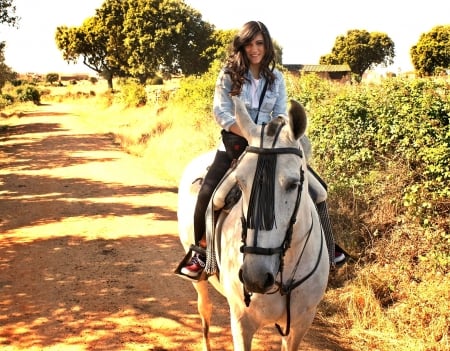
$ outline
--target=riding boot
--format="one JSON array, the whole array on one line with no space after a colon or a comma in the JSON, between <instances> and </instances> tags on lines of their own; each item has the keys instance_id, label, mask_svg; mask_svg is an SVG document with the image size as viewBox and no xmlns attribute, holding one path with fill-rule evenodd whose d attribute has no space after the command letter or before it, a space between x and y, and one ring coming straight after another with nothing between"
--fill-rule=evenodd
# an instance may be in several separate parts
<instances>
[{"instance_id":1,"label":"riding boot","mask_svg":"<svg viewBox=\"0 0 450 351\"><path fill-rule=\"evenodd\" d=\"M335 266L335 260L334 262L335 254L335 242L329 215L326 201L316 204L321 224L324 232L327 245L328 249L330 264L333 269Z\"/></svg>"}]
</instances>

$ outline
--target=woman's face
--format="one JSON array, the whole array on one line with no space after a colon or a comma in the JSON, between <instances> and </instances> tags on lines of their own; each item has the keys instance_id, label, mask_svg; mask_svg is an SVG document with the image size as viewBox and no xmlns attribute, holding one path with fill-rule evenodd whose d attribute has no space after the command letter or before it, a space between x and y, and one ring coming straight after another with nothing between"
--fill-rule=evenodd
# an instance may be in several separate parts
<instances>
[{"instance_id":1,"label":"woman's face","mask_svg":"<svg viewBox=\"0 0 450 351\"><path fill-rule=\"evenodd\" d=\"M265 49L263 35L260 33L258 33L251 42L246 45L245 46L245 51L248 59L250 63L250 65L260 65L262 60L264 57L265 53Z\"/></svg>"}]
</instances>

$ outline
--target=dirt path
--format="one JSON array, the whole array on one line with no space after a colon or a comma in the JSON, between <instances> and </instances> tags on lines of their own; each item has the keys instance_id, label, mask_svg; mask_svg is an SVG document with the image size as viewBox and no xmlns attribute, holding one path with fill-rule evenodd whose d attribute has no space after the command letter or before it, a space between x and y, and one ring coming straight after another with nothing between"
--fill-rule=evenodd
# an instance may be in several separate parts
<instances>
[{"instance_id":1,"label":"dirt path","mask_svg":"<svg viewBox=\"0 0 450 351\"><path fill-rule=\"evenodd\" d=\"M176 188L146 174L142 167L142 160L122 152L109 135L91 133L80 124L68 105L57 104L36 107L27 112L13 125L0 131L0 350L201 350L201 332L196 307L196 296L192 285L171 273L184 253L177 237L176 214ZM215 307L212 332L212 345L215 350L232 350L226 300L212 290ZM346 350L338 345L337 337L318 318L302 346L304 350ZM255 350L279 350L279 337L273 327L267 327L255 338Z\"/></svg>"}]
</instances>

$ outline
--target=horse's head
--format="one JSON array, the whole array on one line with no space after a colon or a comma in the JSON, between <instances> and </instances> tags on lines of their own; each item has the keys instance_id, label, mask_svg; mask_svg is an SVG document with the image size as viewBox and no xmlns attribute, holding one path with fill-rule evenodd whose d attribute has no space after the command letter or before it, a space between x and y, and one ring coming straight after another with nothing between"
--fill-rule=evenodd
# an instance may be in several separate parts
<instances>
[{"instance_id":1,"label":"horse's head","mask_svg":"<svg viewBox=\"0 0 450 351\"><path fill-rule=\"evenodd\" d=\"M275 118L266 126L256 125L249 116L243 102L237 98L233 98L236 108L236 120L245 137L249 141L249 146L240 159L236 171L236 179L242 191L242 235L243 245L241 250L244 254L244 260L240 270L240 278L248 292L264 293L269 291L275 283L277 275L282 269L282 259L287 249L291 244L293 227L301 207L302 194L307 192L305 177L306 167L306 162L299 140L306 130L306 114L302 106L292 99L289 112L289 119L282 117Z\"/></svg>"}]
</instances>

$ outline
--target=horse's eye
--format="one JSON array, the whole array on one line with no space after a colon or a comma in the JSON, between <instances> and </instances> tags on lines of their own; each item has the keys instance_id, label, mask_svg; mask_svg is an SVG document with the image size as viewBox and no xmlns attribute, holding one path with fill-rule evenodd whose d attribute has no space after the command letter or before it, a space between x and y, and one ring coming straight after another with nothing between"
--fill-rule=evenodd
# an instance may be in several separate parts
<instances>
[{"instance_id":1,"label":"horse's eye","mask_svg":"<svg viewBox=\"0 0 450 351\"><path fill-rule=\"evenodd\" d=\"M297 181L292 181L294 182L289 182L286 187L286 191L289 192L291 192L297 190L298 186L299 186L299 182Z\"/></svg>"}]
</instances>

